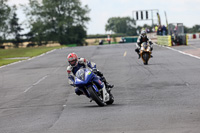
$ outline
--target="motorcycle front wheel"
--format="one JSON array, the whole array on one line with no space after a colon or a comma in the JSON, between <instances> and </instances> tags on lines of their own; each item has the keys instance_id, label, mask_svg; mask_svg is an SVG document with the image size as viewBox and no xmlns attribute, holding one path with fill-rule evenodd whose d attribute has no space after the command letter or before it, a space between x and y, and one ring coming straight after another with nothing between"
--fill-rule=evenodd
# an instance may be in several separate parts
<instances>
[{"instance_id":1,"label":"motorcycle front wheel","mask_svg":"<svg viewBox=\"0 0 200 133\"><path fill-rule=\"evenodd\" d=\"M92 86L88 88L88 91L91 97L98 105L102 107L103 106L106 104L103 102L103 99L101 95L102 94L99 94L95 91L93 87Z\"/></svg>"},{"instance_id":2,"label":"motorcycle front wheel","mask_svg":"<svg viewBox=\"0 0 200 133\"><path fill-rule=\"evenodd\" d=\"M148 61L150 57L149 53L146 53L146 52L142 54L142 57L144 61L144 65L148 65Z\"/></svg>"}]
</instances>

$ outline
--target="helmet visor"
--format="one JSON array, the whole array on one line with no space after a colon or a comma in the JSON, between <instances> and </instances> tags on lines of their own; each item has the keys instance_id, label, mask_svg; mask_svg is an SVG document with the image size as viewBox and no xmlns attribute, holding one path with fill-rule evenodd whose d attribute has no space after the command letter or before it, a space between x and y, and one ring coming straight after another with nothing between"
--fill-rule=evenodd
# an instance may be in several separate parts
<instances>
[{"instance_id":1,"label":"helmet visor","mask_svg":"<svg viewBox=\"0 0 200 133\"><path fill-rule=\"evenodd\" d=\"M142 33L142 36L146 36L146 33Z\"/></svg>"},{"instance_id":2,"label":"helmet visor","mask_svg":"<svg viewBox=\"0 0 200 133\"><path fill-rule=\"evenodd\" d=\"M71 60L73 61L69 61L69 64L73 66L75 66L77 61L78 60Z\"/></svg>"}]
</instances>

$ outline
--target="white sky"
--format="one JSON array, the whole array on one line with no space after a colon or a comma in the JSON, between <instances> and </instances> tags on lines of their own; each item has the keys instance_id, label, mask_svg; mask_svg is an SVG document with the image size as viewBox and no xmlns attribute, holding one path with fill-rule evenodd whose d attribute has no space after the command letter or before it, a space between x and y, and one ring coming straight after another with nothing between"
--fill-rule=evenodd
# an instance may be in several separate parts
<instances>
[{"instance_id":1,"label":"white sky","mask_svg":"<svg viewBox=\"0 0 200 133\"><path fill-rule=\"evenodd\" d=\"M82 3L82 5L88 5L89 9L91 9L89 16L91 20L87 25L87 33L90 34L105 34L105 26L107 22L108 19L112 17L127 17L125 16L133 17L133 11L138 10L145 10L158 9L161 17L162 24L166 25L166 21L164 12L166 12L168 21L170 23L183 23L185 26L190 27L194 26L196 24L200 24L200 0L80 0ZM11 5L16 4L27 4L29 0L9 0L9 4ZM24 22L25 21L25 17L22 11L18 11L18 17L20 18L20 22ZM137 25L142 25L146 23L150 25L152 24L152 21L139 21L138 20ZM156 19L154 23L158 21Z\"/></svg>"}]
</instances>

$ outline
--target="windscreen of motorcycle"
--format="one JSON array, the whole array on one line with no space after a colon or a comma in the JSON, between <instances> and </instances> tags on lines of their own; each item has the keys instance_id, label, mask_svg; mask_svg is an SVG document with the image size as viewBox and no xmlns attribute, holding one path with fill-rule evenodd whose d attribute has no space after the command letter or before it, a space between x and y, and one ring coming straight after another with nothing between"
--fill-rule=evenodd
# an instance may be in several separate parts
<instances>
[{"instance_id":1,"label":"windscreen of motorcycle","mask_svg":"<svg viewBox=\"0 0 200 133\"><path fill-rule=\"evenodd\" d=\"M76 77L81 80L84 81L85 79L85 73L84 69L79 69L76 73Z\"/></svg>"},{"instance_id":2,"label":"windscreen of motorcycle","mask_svg":"<svg viewBox=\"0 0 200 133\"><path fill-rule=\"evenodd\" d=\"M143 45L144 49L147 49L148 45L147 42L144 42Z\"/></svg>"}]
</instances>

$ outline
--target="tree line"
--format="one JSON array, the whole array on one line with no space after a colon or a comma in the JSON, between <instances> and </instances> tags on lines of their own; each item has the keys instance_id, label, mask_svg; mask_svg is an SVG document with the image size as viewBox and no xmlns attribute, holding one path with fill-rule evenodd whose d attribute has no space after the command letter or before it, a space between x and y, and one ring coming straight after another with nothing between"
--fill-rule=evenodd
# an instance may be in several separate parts
<instances>
[{"instance_id":1,"label":"tree line","mask_svg":"<svg viewBox=\"0 0 200 133\"><path fill-rule=\"evenodd\" d=\"M106 25L106 31L112 31L114 33L120 34L131 35L133 36L138 35L138 31L141 31L141 29L149 29L151 32L153 28L155 28L156 25L149 25L145 24L142 26L136 26L136 22L135 20L130 18L131 17L111 17L113 18L109 18ZM200 33L200 25L195 25L191 28L184 26L184 32L187 33Z\"/></svg>"},{"instance_id":2,"label":"tree line","mask_svg":"<svg viewBox=\"0 0 200 133\"><path fill-rule=\"evenodd\" d=\"M28 5L21 5L20 8L23 8L24 14L26 15L27 29L31 29L26 34L20 34L24 30L21 24L19 24L19 19L16 12L18 7L14 6L10 6L7 4L8 0L0 0L0 46L5 42L11 42L17 47L24 41L28 41L33 43L30 45L43 45L50 41L57 42L61 44L74 44L83 45L85 42L85 38L89 38L102 37L102 35L87 35L87 29L86 25L90 20L89 14L90 10L87 5L83 6L80 0L43 0L40 2L37 0L29 0ZM136 26L136 21L130 17L112 17L107 20L105 27L105 31L109 31L117 36L134 36L138 35L138 31L141 31L142 28L147 28L151 30L154 26L150 26L146 24L142 26ZM200 32L200 25L196 25L191 28L184 26L185 33L193 33Z\"/></svg>"},{"instance_id":3,"label":"tree line","mask_svg":"<svg viewBox=\"0 0 200 133\"><path fill-rule=\"evenodd\" d=\"M184 29L185 33L200 33L200 25L197 24L195 25L191 28L184 26Z\"/></svg>"},{"instance_id":4,"label":"tree line","mask_svg":"<svg viewBox=\"0 0 200 133\"><path fill-rule=\"evenodd\" d=\"M41 45L45 44L49 41L58 42L61 44L70 44L75 43L81 45L83 44L85 39L87 35L86 28L86 24L90 19L88 15L90 11L87 5L83 7L79 0L42 0L42 2L38 2L38 0L29 0L28 5L22 5L19 7L24 9L23 10L27 20L29 32L24 34L19 33L24 30L19 22L19 18L18 18L16 13L17 7L15 6L10 7L7 3L8 0L0 0L0 44L9 40L17 47L18 47L21 42L26 40L35 43L31 45Z\"/></svg>"}]
</instances>

